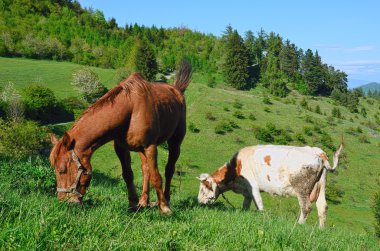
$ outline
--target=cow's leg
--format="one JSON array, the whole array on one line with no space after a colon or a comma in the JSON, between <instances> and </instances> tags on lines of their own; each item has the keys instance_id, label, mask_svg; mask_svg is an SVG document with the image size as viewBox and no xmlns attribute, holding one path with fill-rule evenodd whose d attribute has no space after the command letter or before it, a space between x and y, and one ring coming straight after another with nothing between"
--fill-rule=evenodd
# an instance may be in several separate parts
<instances>
[{"instance_id":1,"label":"cow's leg","mask_svg":"<svg viewBox=\"0 0 380 251\"><path fill-rule=\"evenodd\" d=\"M146 148L145 147L144 153L146 157L149 168L149 178L151 183L154 187L156 191L158 200L158 205L160 209L160 212L164 214L168 214L172 213L165 198L164 195L162 188L162 179L160 174L159 173L157 163L157 146L155 145L151 145Z\"/></svg>"},{"instance_id":2,"label":"cow's leg","mask_svg":"<svg viewBox=\"0 0 380 251\"><path fill-rule=\"evenodd\" d=\"M175 138L171 138L168 142L169 152L168 161L165 170L165 185L164 196L168 203L170 202L170 188L171 182L175 169L175 164L178 159L180 155L180 145L182 140L179 140Z\"/></svg>"},{"instance_id":3,"label":"cow's leg","mask_svg":"<svg viewBox=\"0 0 380 251\"><path fill-rule=\"evenodd\" d=\"M131 167L131 161L130 152L125 148L123 143L119 143L115 141L114 144L114 148L117 155L121 163L122 167L122 174L123 178L126 183L128 191L128 195L129 205L133 210L137 210L137 204L138 200L136 191L135 186L133 180L134 179L133 174Z\"/></svg>"},{"instance_id":4,"label":"cow's leg","mask_svg":"<svg viewBox=\"0 0 380 251\"><path fill-rule=\"evenodd\" d=\"M325 196L326 176L326 172L324 169L324 172L321 177L319 182L317 183L320 189L319 191L319 195L317 199L316 204L318 212L319 220L319 225L321 229L325 227L324 226L326 218L326 212L328 208Z\"/></svg>"},{"instance_id":5,"label":"cow's leg","mask_svg":"<svg viewBox=\"0 0 380 251\"><path fill-rule=\"evenodd\" d=\"M244 210L249 210L250 206L251 206L252 198L251 196L244 196L243 207Z\"/></svg>"},{"instance_id":6,"label":"cow's leg","mask_svg":"<svg viewBox=\"0 0 380 251\"><path fill-rule=\"evenodd\" d=\"M311 210L311 203L308 196L304 196L300 195L298 197L299 204L301 209L300 214L298 221L299 225L300 224L306 223L305 222L307 218L307 217Z\"/></svg>"},{"instance_id":7,"label":"cow's leg","mask_svg":"<svg viewBox=\"0 0 380 251\"><path fill-rule=\"evenodd\" d=\"M139 206L144 207L146 207L149 203L149 166L147 162L147 160L145 156L142 152L139 152L139 154L141 161L141 166L143 178L142 191L142 193L139 200Z\"/></svg>"},{"instance_id":8,"label":"cow's leg","mask_svg":"<svg viewBox=\"0 0 380 251\"><path fill-rule=\"evenodd\" d=\"M255 204L257 209L261 211L264 210L263 204L259 188L255 187L253 189L252 187L251 193L252 193L251 195Z\"/></svg>"}]
</instances>

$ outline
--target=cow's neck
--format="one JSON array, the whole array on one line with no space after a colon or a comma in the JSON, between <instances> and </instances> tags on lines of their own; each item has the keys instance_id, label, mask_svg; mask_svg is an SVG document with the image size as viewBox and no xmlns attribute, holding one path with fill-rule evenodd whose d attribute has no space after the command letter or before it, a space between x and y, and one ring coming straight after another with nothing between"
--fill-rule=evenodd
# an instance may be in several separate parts
<instances>
[{"instance_id":1,"label":"cow's neck","mask_svg":"<svg viewBox=\"0 0 380 251\"><path fill-rule=\"evenodd\" d=\"M241 161L236 157L238 157L238 153L236 153L231 159L229 162L224 165L211 175L214 180L219 187L224 191L232 189L233 184L235 180L239 175L240 177L241 167Z\"/></svg>"}]
</instances>

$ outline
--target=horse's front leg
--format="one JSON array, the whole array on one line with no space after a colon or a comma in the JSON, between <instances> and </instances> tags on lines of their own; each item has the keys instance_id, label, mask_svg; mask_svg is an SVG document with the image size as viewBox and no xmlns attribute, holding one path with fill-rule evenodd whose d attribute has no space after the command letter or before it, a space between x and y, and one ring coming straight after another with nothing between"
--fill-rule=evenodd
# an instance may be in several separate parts
<instances>
[{"instance_id":1,"label":"horse's front leg","mask_svg":"<svg viewBox=\"0 0 380 251\"><path fill-rule=\"evenodd\" d=\"M141 196L139 200L139 206L143 207L147 207L149 203L149 166L145 155L141 152L139 152L139 154L141 161L141 165L143 181L142 188L142 192Z\"/></svg>"},{"instance_id":2,"label":"horse's front leg","mask_svg":"<svg viewBox=\"0 0 380 251\"><path fill-rule=\"evenodd\" d=\"M158 205L160 209L160 212L164 214L168 214L172 213L167 202L164 196L164 194L162 188L162 179L159 173L157 162L157 145L151 145L146 148L145 148L144 152L149 168L149 178L151 183L154 187L156 191L158 200Z\"/></svg>"}]
</instances>

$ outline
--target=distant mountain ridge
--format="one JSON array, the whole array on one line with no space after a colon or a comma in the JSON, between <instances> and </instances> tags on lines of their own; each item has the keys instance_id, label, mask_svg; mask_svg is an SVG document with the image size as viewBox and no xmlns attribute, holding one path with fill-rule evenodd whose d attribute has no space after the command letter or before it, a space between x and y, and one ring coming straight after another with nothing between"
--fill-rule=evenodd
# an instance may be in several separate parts
<instances>
[{"instance_id":1,"label":"distant mountain ridge","mask_svg":"<svg viewBox=\"0 0 380 251\"><path fill-rule=\"evenodd\" d=\"M362 85L357 88L360 88L366 93L370 92L369 91L373 92L375 91L380 92L380 83L374 82L369 83L364 85Z\"/></svg>"}]
</instances>

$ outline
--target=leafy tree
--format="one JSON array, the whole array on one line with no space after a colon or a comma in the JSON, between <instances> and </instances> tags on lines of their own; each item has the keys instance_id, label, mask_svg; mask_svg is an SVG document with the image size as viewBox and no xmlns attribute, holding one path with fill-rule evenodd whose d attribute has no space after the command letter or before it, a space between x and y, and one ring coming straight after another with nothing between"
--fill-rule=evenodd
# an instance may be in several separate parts
<instances>
[{"instance_id":1,"label":"leafy tree","mask_svg":"<svg viewBox=\"0 0 380 251\"><path fill-rule=\"evenodd\" d=\"M72 80L72 86L79 91L82 96L83 99L89 103L93 103L107 92L107 88L102 84L100 82L98 75L94 72L88 67L85 67L75 72L74 72Z\"/></svg>"},{"instance_id":2,"label":"leafy tree","mask_svg":"<svg viewBox=\"0 0 380 251\"><path fill-rule=\"evenodd\" d=\"M243 40L236 30L232 31L232 27L228 26L225 33L224 37L225 41L225 52L226 56L225 61L223 67L223 71L226 82L235 88L240 90L244 89L248 89L250 86L250 78L248 69L249 63L249 57L248 52L243 42Z\"/></svg>"}]
</instances>

